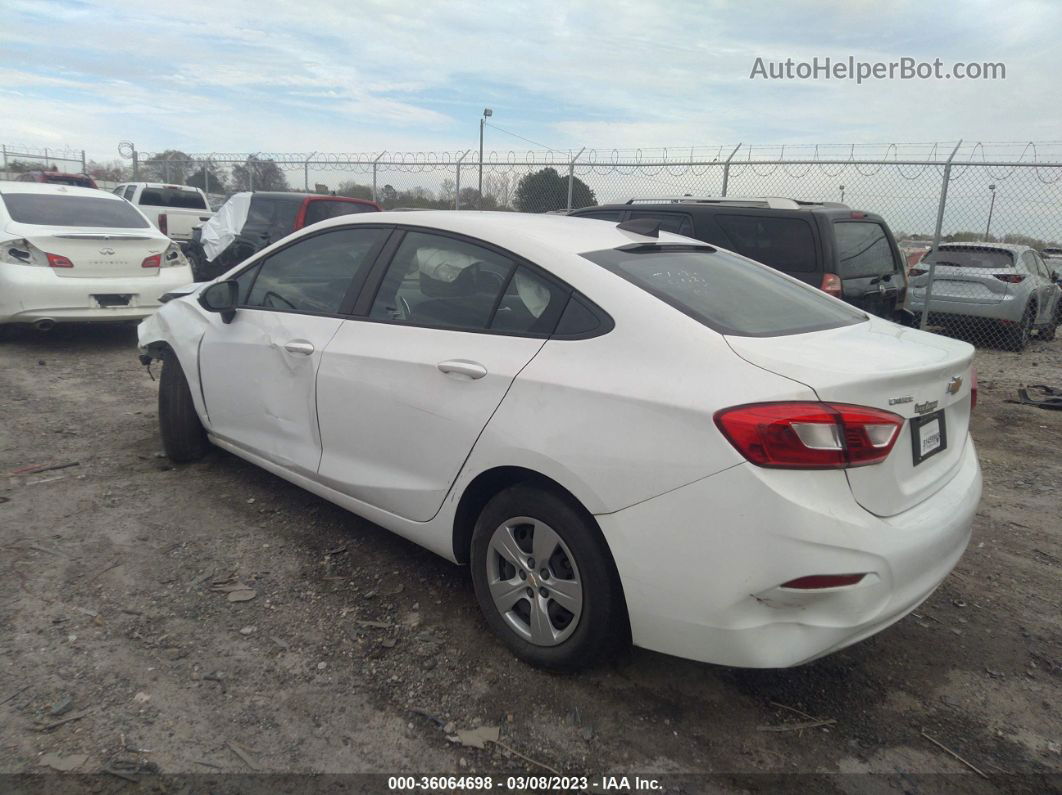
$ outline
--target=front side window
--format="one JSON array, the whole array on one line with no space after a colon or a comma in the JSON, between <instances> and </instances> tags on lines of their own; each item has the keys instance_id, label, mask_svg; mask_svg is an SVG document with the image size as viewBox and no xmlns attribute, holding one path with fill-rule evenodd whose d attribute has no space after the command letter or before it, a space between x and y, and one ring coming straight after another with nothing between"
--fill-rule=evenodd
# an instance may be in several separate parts
<instances>
[{"instance_id":1,"label":"front side window","mask_svg":"<svg viewBox=\"0 0 1062 795\"><path fill-rule=\"evenodd\" d=\"M147 220L134 208L125 202L108 197L104 194L100 197L63 195L39 193L5 193L0 197L14 222L46 226L142 229L150 226Z\"/></svg>"},{"instance_id":2,"label":"front side window","mask_svg":"<svg viewBox=\"0 0 1062 795\"><path fill-rule=\"evenodd\" d=\"M744 256L785 272L813 272L819 269L815 243L810 224L803 219L795 218L745 215L717 215L717 222L732 243L733 249Z\"/></svg>"},{"instance_id":3,"label":"front side window","mask_svg":"<svg viewBox=\"0 0 1062 795\"><path fill-rule=\"evenodd\" d=\"M388 230L379 228L334 230L300 240L273 254L250 272L257 270L243 302L245 306L320 314L335 314L339 312L345 297L353 284L364 279L376 248L388 234ZM236 279L241 285L241 298L244 290L246 272Z\"/></svg>"},{"instance_id":4,"label":"front side window","mask_svg":"<svg viewBox=\"0 0 1062 795\"><path fill-rule=\"evenodd\" d=\"M380 320L453 329L484 330L489 327L495 307L506 290L515 265L511 259L486 248L449 237L429 233L409 232L405 236L390 264L370 310L370 317Z\"/></svg>"},{"instance_id":5,"label":"front side window","mask_svg":"<svg viewBox=\"0 0 1062 795\"><path fill-rule=\"evenodd\" d=\"M131 201L135 195L136 189L136 185L130 185L125 188L124 195L124 199Z\"/></svg>"},{"instance_id":6,"label":"front side window","mask_svg":"<svg viewBox=\"0 0 1062 795\"><path fill-rule=\"evenodd\" d=\"M879 223L863 221L846 221L834 223L839 272L842 278L852 278L878 276L892 273L896 268L892 250L884 229Z\"/></svg>"},{"instance_id":7,"label":"front side window","mask_svg":"<svg viewBox=\"0 0 1062 795\"><path fill-rule=\"evenodd\" d=\"M853 324L867 320L864 314L808 286L793 281L765 267L730 253L705 247L660 245L589 252L582 256L624 278L678 310L720 333L744 336L772 336L801 333Z\"/></svg>"}]
</instances>

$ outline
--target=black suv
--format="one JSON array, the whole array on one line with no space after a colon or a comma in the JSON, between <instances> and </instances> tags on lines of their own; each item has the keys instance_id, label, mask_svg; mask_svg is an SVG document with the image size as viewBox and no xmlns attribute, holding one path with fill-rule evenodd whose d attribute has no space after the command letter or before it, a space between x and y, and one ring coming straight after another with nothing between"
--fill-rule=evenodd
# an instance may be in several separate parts
<instances>
[{"instance_id":1,"label":"black suv","mask_svg":"<svg viewBox=\"0 0 1062 795\"><path fill-rule=\"evenodd\" d=\"M815 203L779 198L684 198L631 200L623 204L602 205L571 211L572 216L618 222L642 219L659 222L659 229L695 238L736 252L795 277L868 312L909 325L913 316L904 309L907 287L905 261L888 226L880 216L833 203Z\"/></svg>"}]
</instances>

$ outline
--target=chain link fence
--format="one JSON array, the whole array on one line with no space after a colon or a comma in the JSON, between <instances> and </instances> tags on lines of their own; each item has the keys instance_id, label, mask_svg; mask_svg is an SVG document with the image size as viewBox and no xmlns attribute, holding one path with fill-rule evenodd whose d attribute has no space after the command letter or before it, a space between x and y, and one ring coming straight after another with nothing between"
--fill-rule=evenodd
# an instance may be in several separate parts
<instances>
[{"instance_id":1,"label":"chain link fence","mask_svg":"<svg viewBox=\"0 0 1062 795\"><path fill-rule=\"evenodd\" d=\"M879 235L838 254L835 266L842 278L872 275L868 289L880 289L885 278L907 282L907 305L921 326L990 347L1021 351L1031 339L1052 340L1062 313L1062 144L923 144L768 146L750 145L673 149L490 152L482 160L471 150L452 152L301 153L277 152L189 154L176 150L145 154L126 141L118 148L128 167L116 178L196 185L208 192L215 207L235 191L290 190L335 194L375 200L385 209L438 209L560 213L592 205L640 199L680 200L685 197L785 197L808 202L834 202L883 216L894 234L906 274L894 273L891 247ZM4 146L4 167L12 162L92 166L79 150L45 150Z\"/></svg>"}]
</instances>

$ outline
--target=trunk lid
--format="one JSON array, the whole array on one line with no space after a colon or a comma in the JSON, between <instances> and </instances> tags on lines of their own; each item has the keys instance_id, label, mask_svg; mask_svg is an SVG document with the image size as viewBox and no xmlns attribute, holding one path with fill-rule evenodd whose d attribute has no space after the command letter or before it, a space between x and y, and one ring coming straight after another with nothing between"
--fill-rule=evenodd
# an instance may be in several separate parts
<instances>
[{"instance_id":1,"label":"trunk lid","mask_svg":"<svg viewBox=\"0 0 1062 795\"><path fill-rule=\"evenodd\" d=\"M48 253L66 257L74 264L72 268L53 268L53 273L62 278L150 278L158 276L159 267L145 268L141 265L145 258L166 252L169 241L158 236L157 232L147 230L125 233L88 229L50 229L42 235L40 226L20 225L18 229L8 228L37 248Z\"/></svg>"},{"instance_id":2,"label":"trunk lid","mask_svg":"<svg viewBox=\"0 0 1062 795\"><path fill-rule=\"evenodd\" d=\"M973 348L970 344L871 318L868 322L824 331L773 337L726 336L729 346L746 361L804 384L814 390L821 400L884 409L906 419L893 450L883 463L845 470L854 497L865 509L878 516L890 516L905 511L931 496L948 482L956 470L966 440L970 419ZM944 445L915 464L915 446L930 438L934 430L940 430Z\"/></svg>"}]
</instances>

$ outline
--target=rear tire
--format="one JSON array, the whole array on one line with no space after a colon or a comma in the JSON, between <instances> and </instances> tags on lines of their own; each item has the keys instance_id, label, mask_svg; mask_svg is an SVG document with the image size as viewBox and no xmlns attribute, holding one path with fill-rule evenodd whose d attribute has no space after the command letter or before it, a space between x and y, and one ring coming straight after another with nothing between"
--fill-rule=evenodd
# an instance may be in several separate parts
<instances>
[{"instance_id":1,"label":"rear tire","mask_svg":"<svg viewBox=\"0 0 1062 795\"><path fill-rule=\"evenodd\" d=\"M170 352L164 358L160 376L158 405L160 433L164 452L175 463L184 463L201 459L209 450L210 444L195 408L188 383L176 355Z\"/></svg>"},{"instance_id":2,"label":"rear tire","mask_svg":"<svg viewBox=\"0 0 1062 795\"><path fill-rule=\"evenodd\" d=\"M1060 297L1052 317L1048 324L1040 330L1039 339L1046 341L1051 341L1055 339L1058 327L1062 322L1062 297Z\"/></svg>"},{"instance_id":3,"label":"rear tire","mask_svg":"<svg viewBox=\"0 0 1062 795\"><path fill-rule=\"evenodd\" d=\"M591 666L608 652L628 645L630 640L625 601L611 557L597 527L582 507L552 490L519 484L496 495L481 512L473 534L470 559L476 596L489 627L517 657L534 666L569 671Z\"/></svg>"},{"instance_id":4,"label":"rear tire","mask_svg":"<svg viewBox=\"0 0 1062 795\"><path fill-rule=\"evenodd\" d=\"M1007 334L1006 345L1007 349L1016 352L1020 352L1024 350L1027 345L1030 338L1036 313L1036 306L1030 303L1026 306L1019 324L1015 326L1011 326L1007 328Z\"/></svg>"}]
</instances>

